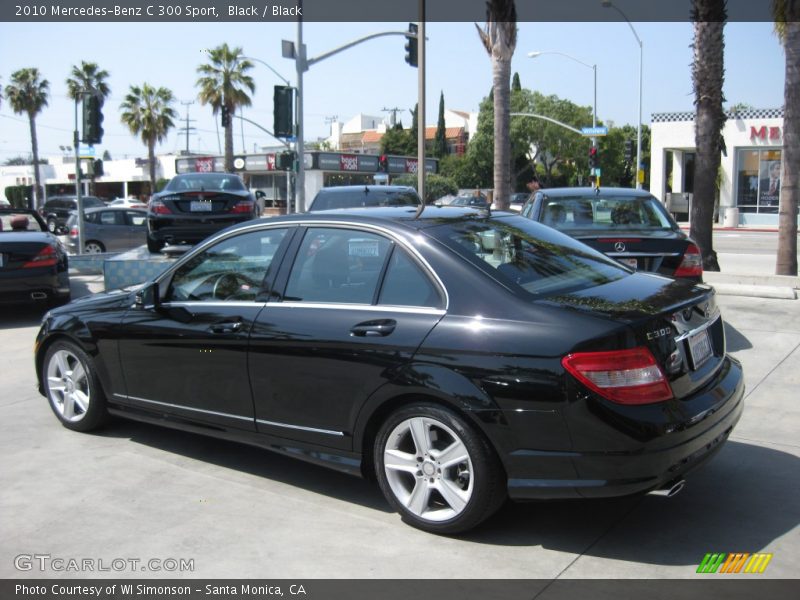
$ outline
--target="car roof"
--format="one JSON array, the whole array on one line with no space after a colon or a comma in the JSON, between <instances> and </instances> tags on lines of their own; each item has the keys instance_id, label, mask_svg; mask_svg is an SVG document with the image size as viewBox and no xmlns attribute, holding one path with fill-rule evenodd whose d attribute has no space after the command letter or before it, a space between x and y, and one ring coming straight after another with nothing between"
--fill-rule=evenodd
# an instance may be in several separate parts
<instances>
[{"instance_id":1,"label":"car roof","mask_svg":"<svg viewBox=\"0 0 800 600\"><path fill-rule=\"evenodd\" d=\"M387 191L396 192L415 191L413 187L409 186L391 185L373 185L368 184L364 185L352 185L327 187L321 188L318 193L343 193L357 191L364 191L365 189L369 192L376 191Z\"/></svg>"},{"instance_id":2,"label":"car roof","mask_svg":"<svg viewBox=\"0 0 800 600\"><path fill-rule=\"evenodd\" d=\"M561 188L545 188L540 191L545 197L573 197L577 196L592 197L640 197L645 198L653 196L648 190L639 190L630 188L610 187L602 187L598 190L590 187L563 187Z\"/></svg>"}]
</instances>

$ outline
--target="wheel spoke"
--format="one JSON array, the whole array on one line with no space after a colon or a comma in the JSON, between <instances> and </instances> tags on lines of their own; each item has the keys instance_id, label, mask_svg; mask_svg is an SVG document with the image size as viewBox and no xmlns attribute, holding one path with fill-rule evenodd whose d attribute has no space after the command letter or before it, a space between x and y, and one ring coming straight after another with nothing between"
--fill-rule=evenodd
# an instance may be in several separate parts
<instances>
[{"instance_id":1,"label":"wheel spoke","mask_svg":"<svg viewBox=\"0 0 800 600\"><path fill-rule=\"evenodd\" d=\"M48 387L50 391L57 391L61 392L65 389L64 380L60 377L48 377Z\"/></svg>"},{"instance_id":2,"label":"wheel spoke","mask_svg":"<svg viewBox=\"0 0 800 600\"><path fill-rule=\"evenodd\" d=\"M414 418L409 421L409 427L416 449L419 454L427 454L431 446L430 439L430 428L423 418Z\"/></svg>"},{"instance_id":3,"label":"wheel spoke","mask_svg":"<svg viewBox=\"0 0 800 600\"><path fill-rule=\"evenodd\" d=\"M414 473L418 470L418 465L415 456L409 454L395 449L387 449L384 453L384 465L386 469L405 472Z\"/></svg>"},{"instance_id":4,"label":"wheel spoke","mask_svg":"<svg viewBox=\"0 0 800 600\"><path fill-rule=\"evenodd\" d=\"M72 372L72 376L73 382L77 385L86 378L86 374L82 363L77 362Z\"/></svg>"},{"instance_id":5,"label":"wheel spoke","mask_svg":"<svg viewBox=\"0 0 800 600\"><path fill-rule=\"evenodd\" d=\"M89 403L89 399L88 395L83 392L84 391L76 390L72 395L73 403L78 406L82 414L86 412L88 408Z\"/></svg>"},{"instance_id":6,"label":"wheel spoke","mask_svg":"<svg viewBox=\"0 0 800 600\"><path fill-rule=\"evenodd\" d=\"M56 363L56 366L58 373L62 378L66 376L69 370L69 367L67 363L66 357L64 352L57 352L53 357Z\"/></svg>"},{"instance_id":7,"label":"wheel spoke","mask_svg":"<svg viewBox=\"0 0 800 600\"><path fill-rule=\"evenodd\" d=\"M64 395L63 406L63 410L62 414L65 419L70 420L75 416L74 403L74 394L66 393Z\"/></svg>"},{"instance_id":8,"label":"wheel spoke","mask_svg":"<svg viewBox=\"0 0 800 600\"><path fill-rule=\"evenodd\" d=\"M445 479L441 479L436 483L436 488L456 514L460 513L466 505L470 495L456 485L455 482Z\"/></svg>"},{"instance_id":9,"label":"wheel spoke","mask_svg":"<svg viewBox=\"0 0 800 600\"><path fill-rule=\"evenodd\" d=\"M422 480L417 480L415 486L410 495L406 504L406 507L415 514L421 516L428 506L430 497L430 487L426 481Z\"/></svg>"},{"instance_id":10,"label":"wheel spoke","mask_svg":"<svg viewBox=\"0 0 800 600\"><path fill-rule=\"evenodd\" d=\"M469 461L469 455L464 443L457 439L453 443L443 450L434 455L436 459L440 462L441 468L447 468L456 465L460 463Z\"/></svg>"}]
</instances>

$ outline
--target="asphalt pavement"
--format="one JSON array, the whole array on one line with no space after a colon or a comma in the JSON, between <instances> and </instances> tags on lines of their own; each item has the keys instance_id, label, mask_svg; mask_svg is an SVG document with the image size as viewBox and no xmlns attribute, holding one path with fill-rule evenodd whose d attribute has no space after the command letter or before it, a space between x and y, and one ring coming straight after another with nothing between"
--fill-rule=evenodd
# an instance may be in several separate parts
<instances>
[{"instance_id":1,"label":"asphalt pavement","mask_svg":"<svg viewBox=\"0 0 800 600\"><path fill-rule=\"evenodd\" d=\"M796 558L800 550L800 403L800 301L722 294L718 298L726 324L728 352L743 362L747 388L745 414L720 454L688 478L686 489L672 499L654 496L602 500L511 504L474 532L460 537L432 536L404 525L372 484L259 449L123 420L96 434L73 433L60 426L35 387L32 348L42 311L28 306L0 312L3 386L0 402L0 578L81 577L306 578L488 578L492 579L697 578L696 568L707 552L766 552L774 555L762 578L797 578ZM19 556L39 553L55 558L89 559L107 566L114 560L190 559L194 569L176 572L136 569L103 571L19 570ZM102 289L102 275L73 278L75 297ZM729 266L743 267L740 259Z\"/></svg>"}]
</instances>

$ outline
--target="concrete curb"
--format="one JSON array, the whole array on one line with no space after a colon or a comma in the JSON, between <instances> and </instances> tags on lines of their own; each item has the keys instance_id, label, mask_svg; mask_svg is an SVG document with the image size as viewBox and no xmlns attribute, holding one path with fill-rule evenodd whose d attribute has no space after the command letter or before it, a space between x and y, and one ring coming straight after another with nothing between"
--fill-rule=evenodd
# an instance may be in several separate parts
<instances>
[{"instance_id":1,"label":"concrete curb","mask_svg":"<svg viewBox=\"0 0 800 600\"><path fill-rule=\"evenodd\" d=\"M740 296L751 297L776 299L797 300L796 292L792 287L785 287L752 285L725 283L713 283L708 282L716 290L717 294L722 295Z\"/></svg>"}]
</instances>

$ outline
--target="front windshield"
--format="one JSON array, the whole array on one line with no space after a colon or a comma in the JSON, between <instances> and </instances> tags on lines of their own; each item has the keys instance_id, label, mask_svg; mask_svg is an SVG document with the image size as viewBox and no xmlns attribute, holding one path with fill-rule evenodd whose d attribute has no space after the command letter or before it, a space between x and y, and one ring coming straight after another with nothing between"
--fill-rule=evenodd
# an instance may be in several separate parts
<instances>
[{"instance_id":1,"label":"front windshield","mask_svg":"<svg viewBox=\"0 0 800 600\"><path fill-rule=\"evenodd\" d=\"M629 275L627 270L606 256L567 236L523 217L510 216L454 221L430 228L428 232L462 257L493 277L512 288L537 296L565 293L605 284Z\"/></svg>"},{"instance_id":2,"label":"front windshield","mask_svg":"<svg viewBox=\"0 0 800 600\"><path fill-rule=\"evenodd\" d=\"M548 226L567 231L572 229L657 230L669 230L677 228L655 197L611 196L593 196L546 197L543 201L541 221Z\"/></svg>"}]
</instances>

